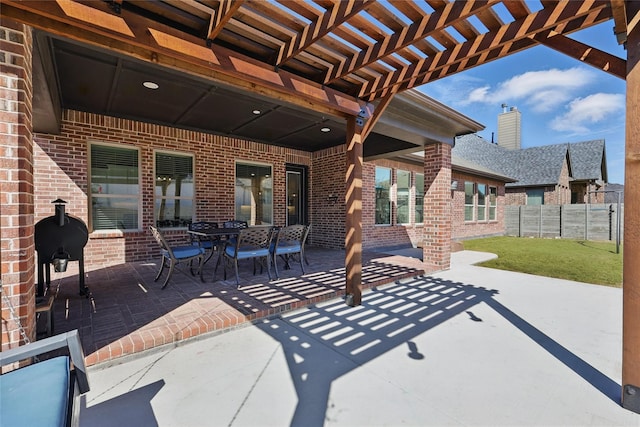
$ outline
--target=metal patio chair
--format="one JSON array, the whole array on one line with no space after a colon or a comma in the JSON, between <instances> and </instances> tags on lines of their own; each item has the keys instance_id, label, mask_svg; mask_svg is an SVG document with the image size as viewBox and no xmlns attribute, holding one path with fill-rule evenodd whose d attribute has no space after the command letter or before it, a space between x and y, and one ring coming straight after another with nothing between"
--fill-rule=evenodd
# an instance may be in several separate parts
<instances>
[{"instance_id":1,"label":"metal patio chair","mask_svg":"<svg viewBox=\"0 0 640 427\"><path fill-rule=\"evenodd\" d=\"M175 266L176 265L182 262L189 262L191 267L192 261L198 259L198 273L201 277L202 281L202 267L204 259L205 249L201 247L192 245L180 246L170 246L166 240L162 232L153 226L150 226L151 232L161 248L162 258L160 268L157 275L153 281L157 281L160 277L167 261L169 262L169 272L161 288L164 289L173 273Z\"/></svg>"},{"instance_id":2,"label":"metal patio chair","mask_svg":"<svg viewBox=\"0 0 640 427\"><path fill-rule=\"evenodd\" d=\"M248 223L247 221L237 220L229 220L231 221L227 221L223 222L224 228L248 228Z\"/></svg>"},{"instance_id":3,"label":"metal patio chair","mask_svg":"<svg viewBox=\"0 0 640 427\"><path fill-rule=\"evenodd\" d=\"M275 239L270 246L270 250L274 265L276 278L279 278L277 262L278 256L285 261L285 269L290 269L289 260L297 256L301 267L302 273L305 274L304 263L308 263L305 255L304 248L307 237L309 231L309 227L305 225L291 225L280 229L277 233Z\"/></svg>"},{"instance_id":4,"label":"metal patio chair","mask_svg":"<svg viewBox=\"0 0 640 427\"><path fill-rule=\"evenodd\" d=\"M224 262L224 279L227 279L226 269L227 263L233 262L235 270L236 280L237 287L239 287L239 280L238 261L244 259L254 259L254 275L256 271L255 261L265 259L269 278L271 281L271 268L270 270L271 258L270 247L272 236L272 226L259 226L241 229L235 241L231 241L226 244L223 252Z\"/></svg>"},{"instance_id":5,"label":"metal patio chair","mask_svg":"<svg viewBox=\"0 0 640 427\"><path fill-rule=\"evenodd\" d=\"M203 262L204 265L210 260L216 250L218 250L222 244L222 241L220 237L207 237L194 234L190 234L192 244L204 248L207 255ZM216 229L219 227L217 222L200 221L189 224L189 231L197 231L206 232L207 230Z\"/></svg>"}]
</instances>

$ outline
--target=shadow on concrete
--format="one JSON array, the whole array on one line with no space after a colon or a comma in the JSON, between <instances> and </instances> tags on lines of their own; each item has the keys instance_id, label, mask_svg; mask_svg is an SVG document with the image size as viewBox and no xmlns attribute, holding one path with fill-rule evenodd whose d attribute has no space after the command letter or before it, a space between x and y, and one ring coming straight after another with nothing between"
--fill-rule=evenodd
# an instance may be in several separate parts
<instances>
[{"instance_id":1,"label":"shadow on concrete","mask_svg":"<svg viewBox=\"0 0 640 427\"><path fill-rule=\"evenodd\" d=\"M81 415L84 424L93 427L111 427L136 426L155 427L159 426L152 407L151 402L158 392L163 388L165 384L164 380L159 380L155 382L128 392L90 407L86 406L85 396L82 400Z\"/></svg>"},{"instance_id":2,"label":"shadow on concrete","mask_svg":"<svg viewBox=\"0 0 640 427\"><path fill-rule=\"evenodd\" d=\"M396 347L407 346L409 358L420 360L424 358L412 339L458 315L463 313L473 321L482 322L472 311L473 306L485 303L544 349L606 396L619 404L620 385L494 299L498 291L431 277L416 278L374 289L364 294L362 306L349 307L341 300L321 304L282 316L278 319L266 319L257 323L258 327L282 345L297 394L298 402L290 426L323 425L326 420L330 391L333 381Z\"/></svg>"}]
</instances>

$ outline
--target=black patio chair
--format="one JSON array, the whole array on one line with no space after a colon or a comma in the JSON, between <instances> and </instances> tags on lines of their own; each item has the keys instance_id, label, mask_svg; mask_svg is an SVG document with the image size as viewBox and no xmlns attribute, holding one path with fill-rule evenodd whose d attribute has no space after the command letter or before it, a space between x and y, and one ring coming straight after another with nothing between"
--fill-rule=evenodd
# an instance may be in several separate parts
<instances>
[{"instance_id":1,"label":"black patio chair","mask_svg":"<svg viewBox=\"0 0 640 427\"><path fill-rule=\"evenodd\" d=\"M203 262L205 265L210 259L216 250L222 245L222 241L220 237L207 237L194 234L190 234L192 244L204 248L207 255ZM206 232L207 230L218 229L218 223L216 222L199 221L189 224L189 231L195 231Z\"/></svg>"},{"instance_id":2,"label":"black patio chair","mask_svg":"<svg viewBox=\"0 0 640 427\"><path fill-rule=\"evenodd\" d=\"M225 246L223 253L224 261L224 279L227 280L226 267L229 262L233 262L235 270L236 279L236 283L239 288L239 280L238 261L244 259L254 259L254 275L256 271L255 261L265 259L269 278L271 281L271 271L270 267L271 261L270 247L272 236L272 226L259 226L241 229L235 241L229 241Z\"/></svg>"},{"instance_id":3,"label":"black patio chair","mask_svg":"<svg viewBox=\"0 0 640 427\"><path fill-rule=\"evenodd\" d=\"M182 262L189 262L191 267L192 261L198 259L198 274L200 274L202 281L202 267L204 259L205 249L201 247L192 245L180 246L175 246L173 247L168 244L162 232L153 226L150 226L151 232L161 248L162 259L159 271L154 281L157 281L160 277L167 261L169 262L169 272L161 288L164 289L173 273L175 266L176 265Z\"/></svg>"},{"instance_id":4,"label":"black patio chair","mask_svg":"<svg viewBox=\"0 0 640 427\"><path fill-rule=\"evenodd\" d=\"M282 258L285 262L285 269L290 268L289 260L297 256L301 267L302 273L305 274L304 266L304 262L308 263L305 254L304 249L309 230L307 225L293 225L281 228L277 233L275 239L270 246L270 250L274 265L276 278L279 278L277 262L278 257Z\"/></svg>"},{"instance_id":5,"label":"black patio chair","mask_svg":"<svg viewBox=\"0 0 640 427\"><path fill-rule=\"evenodd\" d=\"M227 221L223 222L224 228L248 228L248 223L247 221L237 220L229 220L231 221Z\"/></svg>"}]
</instances>

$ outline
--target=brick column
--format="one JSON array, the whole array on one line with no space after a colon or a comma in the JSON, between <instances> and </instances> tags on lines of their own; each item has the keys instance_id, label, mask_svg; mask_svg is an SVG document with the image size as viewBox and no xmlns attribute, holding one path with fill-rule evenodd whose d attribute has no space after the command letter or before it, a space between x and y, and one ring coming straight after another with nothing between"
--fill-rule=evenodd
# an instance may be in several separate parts
<instances>
[{"instance_id":1,"label":"brick column","mask_svg":"<svg viewBox=\"0 0 640 427\"><path fill-rule=\"evenodd\" d=\"M425 146L424 159L424 183L425 187L424 214L423 260L426 265L426 272L445 270L450 267L450 259L452 228L451 199L451 146L443 143L436 143Z\"/></svg>"},{"instance_id":2,"label":"brick column","mask_svg":"<svg viewBox=\"0 0 640 427\"><path fill-rule=\"evenodd\" d=\"M0 209L1 231L0 235L2 295L1 307L2 323L2 350L24 344L19 325L21 324L28 339L32 341L35 337L35 287L34 280L35 262L33 232L34 228L33 150L32 129L32 33L30 27L2 18L0 22ZM5 295L14 309L12 314Z\"/></svg>"}]
</instances>

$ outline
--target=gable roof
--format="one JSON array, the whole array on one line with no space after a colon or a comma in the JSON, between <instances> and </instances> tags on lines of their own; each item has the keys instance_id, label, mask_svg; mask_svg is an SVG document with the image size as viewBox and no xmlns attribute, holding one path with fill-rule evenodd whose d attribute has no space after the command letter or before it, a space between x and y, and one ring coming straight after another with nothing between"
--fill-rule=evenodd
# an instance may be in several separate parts
<instances>
[{"instance_id":1,"label":"gable roof","mask_svg":"<svg viewBox=\"0 0 640 427\"><path fill-rule=\"evenodd\" d=\"M574 180L603 180L607 182L605 146L605 142L602 138L598 140L587 141L571 144L569 144L569 153L571 161Z\"/></svg>"},{"instance_id":2,"label":"gable roof","mask_svg":"<svg viewBox=\"0 0 640 427\"><path fill-rule=\"evenodd\" d=\"M537 186L554 185L559 182L564 162L567 161L569 166L569 176L572 176L572 163L569 162L568 151L568 144L564 144L541 146L518 150L514 150L511 156L512 163L509 166L514 170L514 176L519 180L512 186Z\"/></svg>"},{"instance_id":3,"label":"gable roof","mask_svg":"<svg viewBox=\"0 0 640 427\"><path fill-rule=\"evenodd\" d=\"M595 180L606 179L606 166L604 155L604 140L587 141L578 143L565 143L535 147L517 150L510 150L490 142L475 133L457 137L452 152L452 157L464 159L485 168L489 168L501 174L515 178L517 182L507 183L507 187L541 186L558 184L563 165L566 159L569 169L569 176L575 180Z\"/></svg>"}]
</instances>

